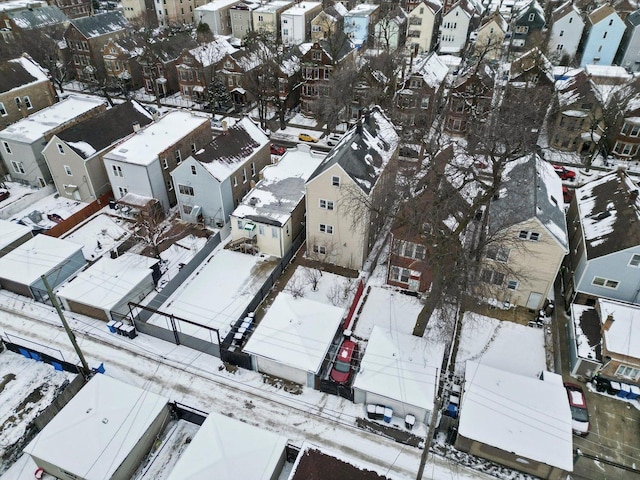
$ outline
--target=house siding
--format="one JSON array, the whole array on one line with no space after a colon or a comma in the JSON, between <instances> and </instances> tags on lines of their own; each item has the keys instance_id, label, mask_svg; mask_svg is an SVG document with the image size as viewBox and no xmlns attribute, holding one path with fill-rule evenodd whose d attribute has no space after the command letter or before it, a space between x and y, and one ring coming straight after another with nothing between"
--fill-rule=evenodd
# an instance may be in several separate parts
<instances>
[{"instance_id":1,"label":"house siding","mask_svg":"<svg viewBox=\"0 0 640 480\"><path fill-rule=\"evenodd\" d=\"M629 262L633 254L640 254L640 245L638 246L595 259L588 260L584 269L578 277L578 270L575 274L577 279L576 291L590 295L633 303L640 303L640 268L629 266ZM606 279L618 281L620 285L615 289L592 285L593 278L597 276Z\"/></svg>"},{"instance_id":2,"label":"house siding","mask_svg":"<svg viewBox=\"0 0 640 480\"><path fill-rule=\"evenodd\" d=\"M572 59L576 57L577 51L584 28L584 22L577 11L571 11L566 15L559 19L552 25L547 50L547 52L551 60L556 63L565 55Z\"/></svg>"},{"instance_id":3,"label":"house siding","mask_svg":"<svg viewBox=\"0 0 640 480\"><path fill-rule=\"evenodd\" d=\"M625 48L623 56L621 60L620 65L628 69L633 72L640 72L640 26L631 26L630 24L627 28L629 29L629 34L628 43Z\"/></svg>"},{"instance_id":4,"label":"house siding","mask_svg":"<svg viewBox=\"0 0 640 480\"><path fill-rule=\"evenodd\" d=\"M608 65L612 64L625 30L625 24L617 14L613 13L591 27L587 34L587 38L583 49L583 53L580 65L582 67L588 64ZM611 20L613 25L608 25Z\"/></svg>"},{"instance_id":5,"label":"house siding","mask_svg":"<svg viewBox=\"0 0 640 480\"><path fill-rule=\"evenodd\" d=\"M56 95L52 83L48 80L31 84L26 86L13 89L9 92L0 92L0 103L2 103L7 114L0 117L0 130L15 122L49 106L53 105L56 101ZM27 109L24 101L21 102L21 106L19 109L15 100L16 96L22 99L28 97L33 108Z\"/></svg>"}]
</instances>

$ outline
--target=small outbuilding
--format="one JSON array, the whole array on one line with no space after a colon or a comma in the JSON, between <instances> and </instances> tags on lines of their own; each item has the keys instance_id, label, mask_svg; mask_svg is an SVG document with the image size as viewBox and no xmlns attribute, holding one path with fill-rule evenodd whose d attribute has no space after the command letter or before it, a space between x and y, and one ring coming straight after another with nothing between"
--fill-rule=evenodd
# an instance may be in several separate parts
<instances>
[{"instance_id":1,"label":"small outbuilding","mask_svg":"<svg viewBox=\"0 0 640 480\"><path fill-rule=\"evenodd\" d=\"M282 292L277 297L246 344L244 351L251 355L252 365L254 370L314 388L323 363L345 313L343 308L303 298L297 298L286 292Z\"/></svg>"},{"instance_id":2,"label":"small outbuilding","mask_svg":"<svg viewBox=\"0 0 640 480\"><path fill-rule=\"evenodd\" d=\"M212 478L220 478L250 480L278 480L286 459L285 450L287 440L282 436L212 411L199 429L166 480L208 480Z\"/></svg>"},{"instance_id":3,"label":"small outbuilding","mask_svg":"<svg viewBox=\"0 0 640 480\"><path fill-rule=\"evenodd\" d=\"M161 396L101 374L96 374L46 426L25 449L37 465L50 475L63 480L103 480L129 480L153 445L169 418L168 399Z\"/></svg>"},{"instance_id":4,"label":"small outbuilding","mask_svg":"<svg viewBox=\"0 0 640 480\"><path fill-rule=\"evenodd\" d=\"M2 257L13 250L33 237L32 228L14 222L0 219L0 257Z\"/></svg>"},{"instance_id":5,"label":"small outbuilding","mask_svg":"<svg viewBox=\"0 0 640 480\"><path fill-rule=\"evenodd\" d=\"M460 418L455 448L473 454L540 478L549 479L563 479L573 468L572 419L566 392L560 375L545 371L541 378L520 375L474 362L468 361L465 370L465 381L460 408Z\"/></svg>"},{"instance_id":6,"label":"small outbuilding","mask_svg":"<svg viewBox=\"0 0 640 480\"><path fill-rule=\"evenodd\" d=\"M72 280L61 287L56 293L65 308L71 311L107 321L120 319L129 312L128 302L138 302L154 289L153 273L158 267L159 260L131 253L126 253L116 258L103 257L94 264L80 273Z\"/></svg>"},{"instance_id":7,"label":"small outbuilding","mask_svg":"<svg viewBox=\"0 0 640 480\"><path fill-rule=\"evenodd\" d=\"M0 258L0 286L4 289L26 296L45 303L48 301L48 295L41 277L45 276L52 290L85 266L86 262L82 252L82 245L41 234L34 237Z\"/></svg>"},{"instance_id":8,"label":"small outbuilding","mask_svg":"<svg viewBox=\"0 0 640 480\"><path fill-rule=\"evenodd\" d=\"M374 326L353 385L354 391L354 403L376 404L392 408L393 416L404 417L412 414L418 422L428 423L433 410L444 352L444 345L438 342Z\"/></svg>"}]
</instances>

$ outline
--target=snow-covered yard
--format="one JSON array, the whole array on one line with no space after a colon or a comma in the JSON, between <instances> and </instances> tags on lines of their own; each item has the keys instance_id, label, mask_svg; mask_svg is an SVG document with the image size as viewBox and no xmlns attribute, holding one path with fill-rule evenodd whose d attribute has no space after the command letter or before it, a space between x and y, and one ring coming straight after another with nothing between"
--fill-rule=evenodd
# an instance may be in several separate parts
<instances>
[{"instance_id":1,"label":"snow-covered yard","mask_svg":"<svg viewBox=\"0 0 640 480\"><path fill-rule=\"evenodd\" d=\"M419 299L391 288L372 286L366 299L362 311L357 319L354 334L359 338L368 339L374 326L377 326L406 334L412 334L418 315L422 308L422 304Z\"/></svg>"},{"instance_id":2,"label":"snow-covered yard","mask_svg":"<svg viewBox=\"0 0 640 480\"><path fill-rule=\"evenodd\" d=\"M350 306L353 294L357 286L358 279L350 278L308 267L302 266L298 266L284 288L285 291L295 296L299 296L322 303L347 308Z\"/></svg>"}]
</instances>

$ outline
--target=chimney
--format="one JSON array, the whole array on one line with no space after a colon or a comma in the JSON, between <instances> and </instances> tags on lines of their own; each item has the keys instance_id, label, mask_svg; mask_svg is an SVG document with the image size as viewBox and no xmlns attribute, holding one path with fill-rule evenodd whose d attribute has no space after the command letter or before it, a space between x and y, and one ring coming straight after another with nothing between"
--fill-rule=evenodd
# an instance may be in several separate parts
<instances>
[{"instance_id":1,"label":"chimney","mask_svg":"<svg viewBox=\"0 0 640 480\"><path fill-rule=\"evenodd\" d=\"M602 327L602 330L605 331L609 331L614 322L614 318L612 314L608 314L606 319Z\"/></svg>"},{"instance_id":2,"label":"chimney","mask_svg":"<svg viewBox=\"0 0 640 480\"><path fill-rule=\"evenodd\" d=\"M632 205L637 201L638 197L638 190L636 189L630 192L628 196L628 202L631 206Z\"/></svg>"},{"instance_id":3,"label":"chimney","mask_svg":"<svg viewBox=\"0 0 640 480\"><path fill-rule=\"evenodd\" d=\"M138 132L140 129L140 123L138 121L134 121L136 122L133 122L133 130L134 132Z\"/></svg>"}]
</instances>

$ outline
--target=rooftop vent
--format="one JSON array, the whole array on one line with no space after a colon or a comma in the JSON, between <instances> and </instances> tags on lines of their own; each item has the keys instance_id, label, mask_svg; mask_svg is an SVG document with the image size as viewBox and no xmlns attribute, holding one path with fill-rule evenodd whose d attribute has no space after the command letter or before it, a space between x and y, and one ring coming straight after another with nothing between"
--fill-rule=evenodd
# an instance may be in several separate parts
<instances>
[{"instance_id":1,"label":"rooftop vent","mask_svg":"<svg viewBox=\"0 0 640 480\"><path fill-rule=\"evenodd\" d=\"M250 197L249 202L249 204L253 206L257 205L257 204L259 200L257 197Z\"/></svg>"}]
</instances>

